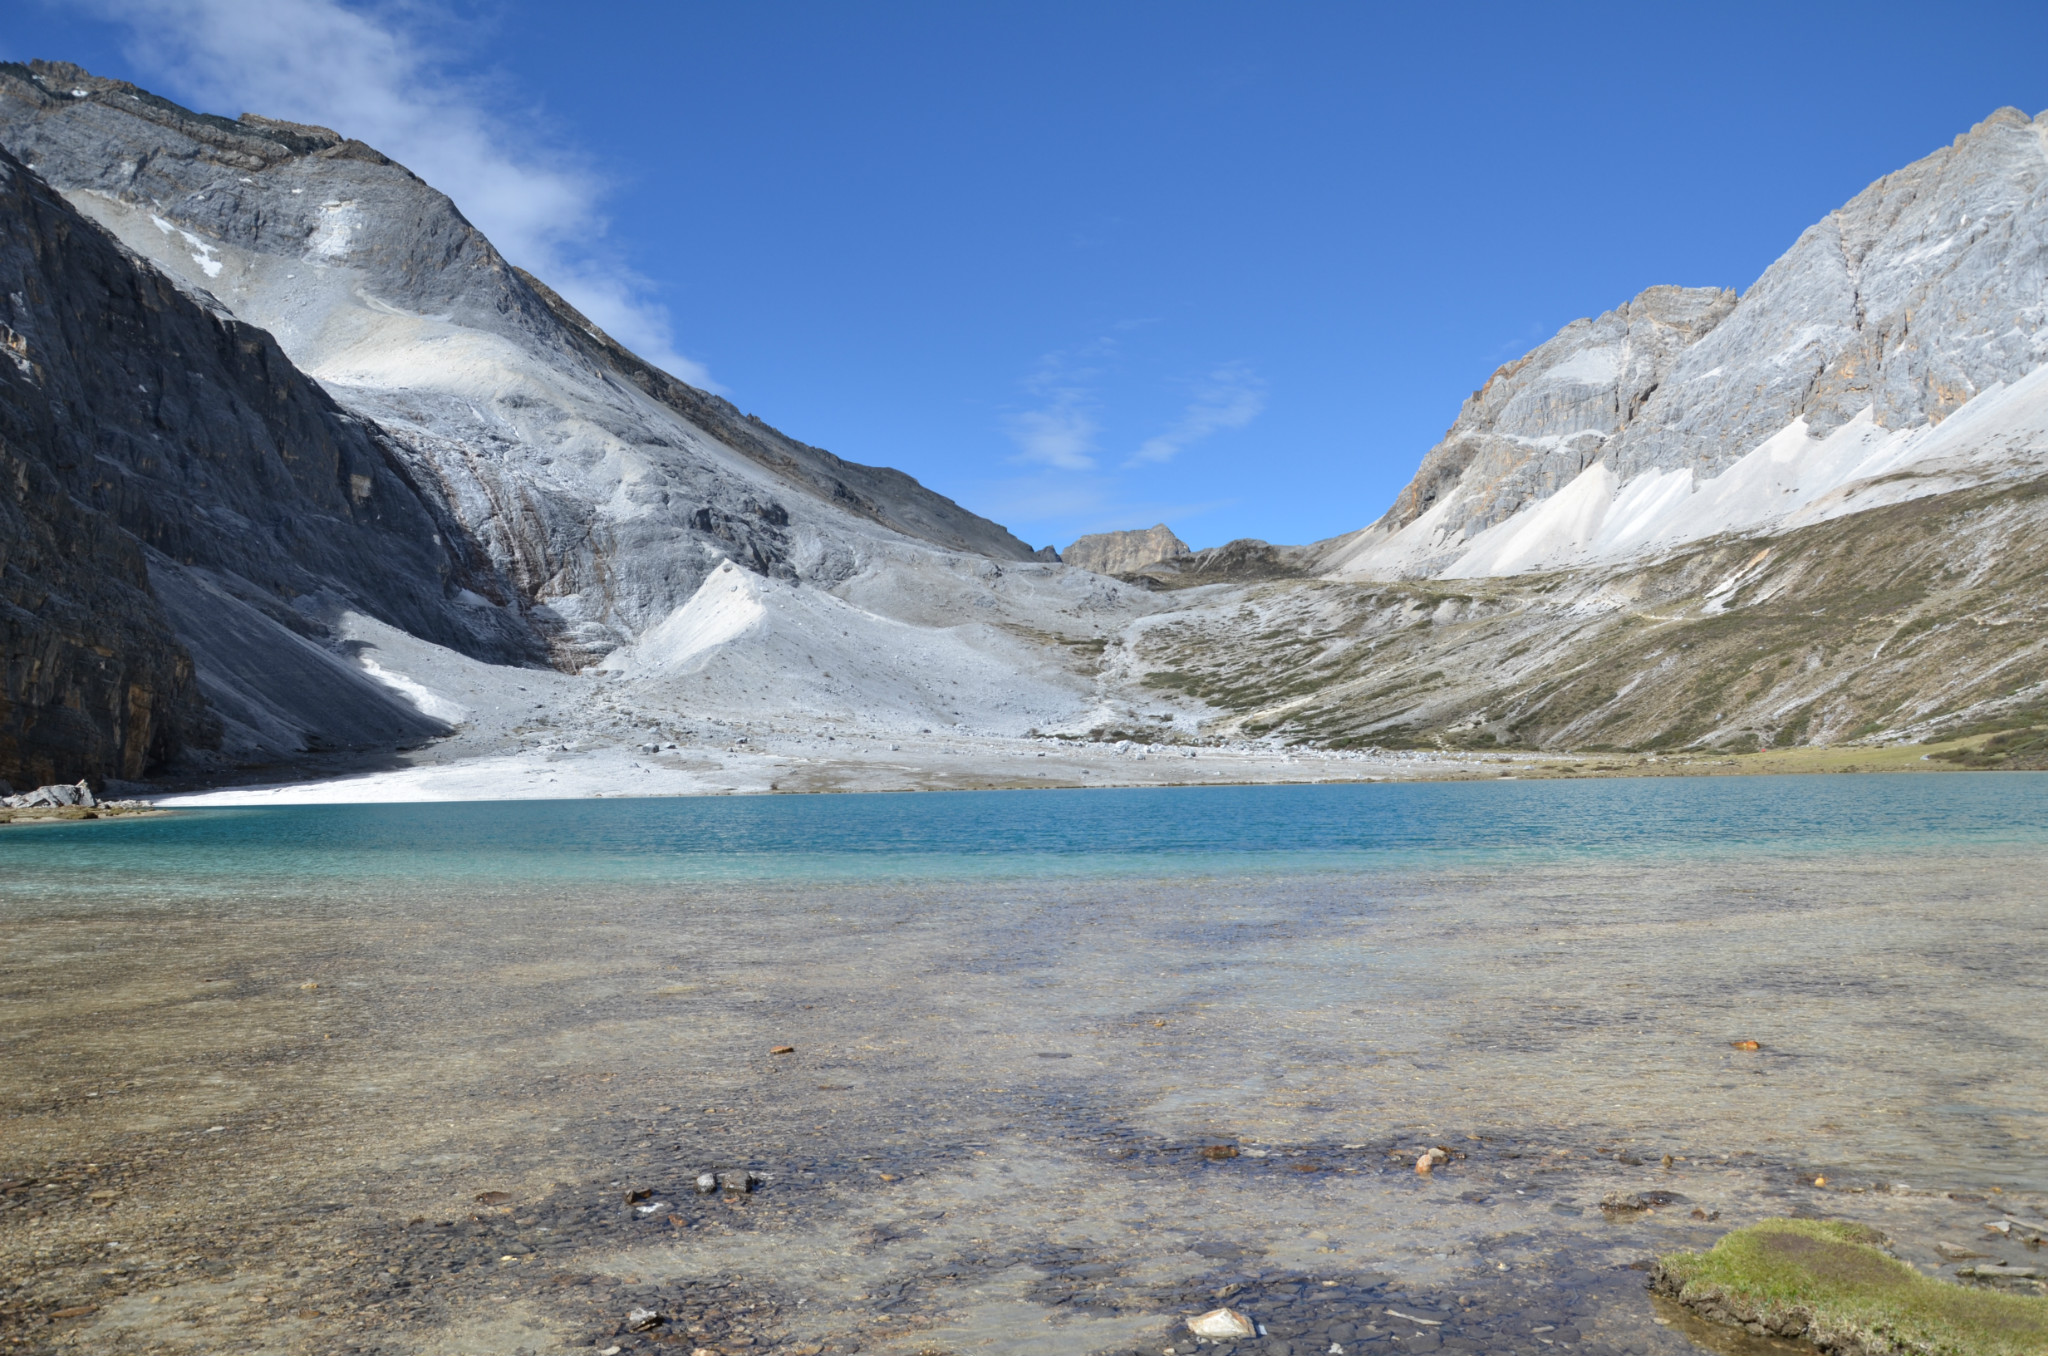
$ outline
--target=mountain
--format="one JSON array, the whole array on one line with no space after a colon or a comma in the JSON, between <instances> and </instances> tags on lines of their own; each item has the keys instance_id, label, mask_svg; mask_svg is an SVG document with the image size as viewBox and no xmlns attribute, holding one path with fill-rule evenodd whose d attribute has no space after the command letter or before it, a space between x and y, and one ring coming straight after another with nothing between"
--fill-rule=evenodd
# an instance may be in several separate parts
<instances>
[{"instance_id":1,"label":"mountain","mask_svg":"<svg viewBox=\"0 0 2048 1356\"><path fill-rule=\"evenodd\" d=\"M2048 357L2048 122L2004 108L1928 157L1878 181L1807 231L1738 300L1721 289L1654 288L1596 320L1575 322L1529 355L1500 369L1471 399L1390 511L1371 527L1328 546L1322 566L1343 578L1478 577L1627 557L1724 532L1819 520L1901 498L2025 472L2036 463L2029 448L2012 458L1996 419L1967 436L1932 436L1955 413L2012 389ZM2005 410L2016 414L2034 396L2015 393Z\"/></svg>"},{"instance_id":2,"label":"mountain","mask_svg":"<svg viewBox=\"0 0 2048 1356\"><path fill-rule=\"evenodd\" d=\"M135 260L14 159L0 151L0 295L5 295L7 363L0 367L0 446L14 491L4 540L8 635L0 759L15 779L66 780L84 771L133 779L180 749L221 746L240 753L320 728L333 737L396 743L446 731L304 637L317 629L307 605L335 599L423 637L498 661L528 661L544 651L513 614L461 605L460 589L504 590L461 531L423 497L390 446L294 369L267 335L222 313Z\"/></svg>"},{"instance_id":3,"label":"mountain","mask_svg":"<svg viewBox=\"0 0 2048 1356\"><path fill-rule=\"evenodd\" d=\"M910 538L951 550L1024 560L1032 551L1009 533L893 471L851 464L795 440L633 357L536 280L511 267L446 197L373 149L331 131L245 115L239 121L194 113L121 82L99 79L69 65L0 66L0 141L128 248L274 340L353 415L374 422L530 603L526 619L571 663L597 657L681 603L726 556L762 573L805 579L845 578L871 541Z\"/></svg>"},{"instance_id":4,"label":"mountain","mask_svg":"<svg viewBox=\"0 0 2048 1356\"><path fill-rule=\"evenodd\" d=\"M2003 109L1943 150L1879 182L1808 231L1749 289L1653 287L1502 368L1470 399L1390 510L1357 533L1300 547L1245 540L1191 552L1167 527L1083 538L1058 559L893 471L843 462L638 359L493 248L448 199L378 152L329 129L197 113L66 65L0 66L0 292L6 295L0 399L0 775L17 782L173 774L189 782L370 773L331 795L379 797L1206 780L1222 769L1201 761L1170 772L1148 756L1234 758L1245 776L1292 777L1294 747L1354 750L1355 774L1469 773L1504 750L1738 753L1771 745L1989 736L2023 752L2048 716L2048 123Z\"/></svg>"},{"instance_id":5,"label":"mountain","mask_svg":"<svg viewBox=\"0 0 2048 1356\"><path fill-rule=\"evenodd\" d=\"M0 64L0 143L37 220L10 224L16 296L48 301L50 308L15 319L12 339L40 374L17 418L45 429L27 453L70 485L73 503L42 514L99 512L148 562L111 571L136 595L127 609L79 608L147 620L151 641L99 646L123 654L162 653L150 682L185 719L139 738L122 732L110 698L94 697L93 733L29 743L7 764L17 776L133 775L195 739L224 720L224 757L246 763L331 748L402 744L447 731L389 685L365 679L337 620L356 613L477 661L578 670L680 610L725 560L762 576L827 587L906 550L1025 562L1034 553L1009 533L892 470L852 464L794 439L629 354L538 280L510 266L445 197L375 150L321 127L201 114L62 63ZM9 687L10 721L21 728L55 719L48 664ZM211 716L193 714L190 694L172 679L189 667ZM358 699L337 699L337 675Z\"/></svg>"},{"instance_id":6,"label":"mountain","mask_svg":"<svg viewBox=\"0 0 2048 1356\"><path fill-rule=\"evenodd\" d=\"M1068 565L1110 575L1134 573L1150 565L1190 555L1189 547L1162 522L1152 528L1084 535L1060 553L1060 559Z\"/></svg>"},{"instance_id":7,"label":"mountain","mask_svg":"<svg viewBox=\"0 0 2048 1356\"><path fill-rule=\"evenodd\" d=\"M1596 319L1576 321L1478 389L1391 508L1369 528L1305 550L1317 581L1194 600L1138 654L1152 684L1227 711L1204 727L1330 745L1623 750L1747 749L1791 743L1882 742L2035 727L2048 721L2048 366L2048 121L2003 108L1946 147L1873 185L1807 231L1741 296L1719 288L1655 287Z\"/></svg>"}]
</instances>

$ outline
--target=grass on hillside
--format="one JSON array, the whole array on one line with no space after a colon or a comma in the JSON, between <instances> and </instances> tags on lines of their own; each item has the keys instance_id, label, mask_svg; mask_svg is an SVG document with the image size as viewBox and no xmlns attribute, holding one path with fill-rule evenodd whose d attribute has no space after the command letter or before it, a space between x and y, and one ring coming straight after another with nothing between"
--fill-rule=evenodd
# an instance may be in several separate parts
<instances>
[{"instance_id":1,"label":"grass on hillside","mask_svg":"<svg viewBox=\"0 0 2048 1356\"><path fill-rule=\"evenodd\" d=\"M1933 759L1972 769L1993 769L2040 770L2048 769L2048 729L2036 727L2010 730L1995 734L1976 747L1962 747L1935 752L1929 755Z\"/></svg>"},{"instance_id":2,"label":"grass on hillside","mask_svg":"<svg viewBox=\"0 0 2048 1356\"><path fill-rule=\"evenodd\" d=\"M1881 1250L1882 1236L1860 1224L1801 1219L1770 1219L1729 1233L1705 1253L1677 1253L1661 1259L1662 1287L1674 1289L1680 1301L1718 1321L1740 1321L1747 1317L1773 1331L1804 1326L1803 1335L1828 1348L1855 1343L1870 1352L1922 1352L1934 1356L2037 1356L2048 1349L2048 1298L1972 1288L1930 1278Z\"/></svg>"}]
</instances>

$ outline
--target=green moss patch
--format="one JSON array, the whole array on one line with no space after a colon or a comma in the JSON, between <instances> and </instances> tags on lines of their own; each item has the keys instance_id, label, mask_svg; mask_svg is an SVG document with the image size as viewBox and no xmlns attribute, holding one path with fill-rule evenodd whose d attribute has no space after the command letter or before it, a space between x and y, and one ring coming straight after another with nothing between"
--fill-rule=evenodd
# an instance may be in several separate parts
<instances>
[{"instance_id":1,"label":"green moss patch","mask_svg":"<svg viewBox=\"0 0 2048 1356\"><path fill-rule=\"evenodd\" d=\"M1652 1284L1710 1320L1740 1325L1753 1333L1805 1338L1823 1350L1847 1353L1917 1353L1921 1356L2037 1356L2048 1349L2048 1298L1964 1287L1930 1278L1885 1252L1883 1235L1857 1224L1797 1219L1772 1219L1729 1233L1707 1252L1674 1254L1660 1260Z\"/></svg>"}]
</instances>

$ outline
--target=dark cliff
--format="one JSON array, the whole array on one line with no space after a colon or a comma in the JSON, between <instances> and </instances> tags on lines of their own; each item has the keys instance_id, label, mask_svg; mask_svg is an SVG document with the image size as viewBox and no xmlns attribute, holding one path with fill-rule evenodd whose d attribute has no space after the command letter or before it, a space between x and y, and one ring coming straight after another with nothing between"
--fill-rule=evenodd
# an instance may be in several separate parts
<instances>
[{"instance_id":1,"label":"dark cliff","mask_svg":"<svg viewBox=\"0 0 2048 1356\"><path fill-rule=\"evenodd\" d=\"M277 629L320 644L319 605L346 605L461 651L502 661L539 660L544 648L516 611L462 605L460 591L508 593L446 511L422 494L376 430L349 416L286 359L267 333L230 318L126 251L10 155L0 151L0 467L6 474L0 558L4 565L4 692L0 692L0 777L17 782L139 776L185 749L218 743L222 723L207 707L237 685L233 653L198 658L181 615L228 632ZM419 737L439 728L338 664L300 694L301 719L282 722L302 746L367 745ZM184 605L167 609L169 585Z\"/></svg>"}]
</instances>

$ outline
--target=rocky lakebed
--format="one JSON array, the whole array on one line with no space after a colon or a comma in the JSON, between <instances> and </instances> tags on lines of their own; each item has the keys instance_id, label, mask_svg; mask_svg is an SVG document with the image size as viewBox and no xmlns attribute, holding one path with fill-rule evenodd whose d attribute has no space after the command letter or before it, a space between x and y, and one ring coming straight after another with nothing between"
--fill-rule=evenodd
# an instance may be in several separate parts
<instances>
[{"instance_id":1,"label":"rocky lakebed","mask_svg":"<svg viewBox=\"0 0 2048 1356\"><path fill-rule=\"evenodd\" d=\"M896 879L672 883L532 878L485 870L115 872L74 890L55 867L13 872L0 921L7 1054L0 1075L0 1339L9 1351L328 1353L1102 1353L1630 1353L1791 1351L1792 1339L1712 1322L1650 1290L1655 1260L1768 1216L1858 1220L1929 1276L2034 1265L2047 1216L2037 860L2021 849L1967 859L1684 860L1134 879ZM1245 1316L1249 1336L1196 1337L1186 1320L1220 1308ZM135 832L122 821L49 832Z\"/></svg>"}]
</instances>

